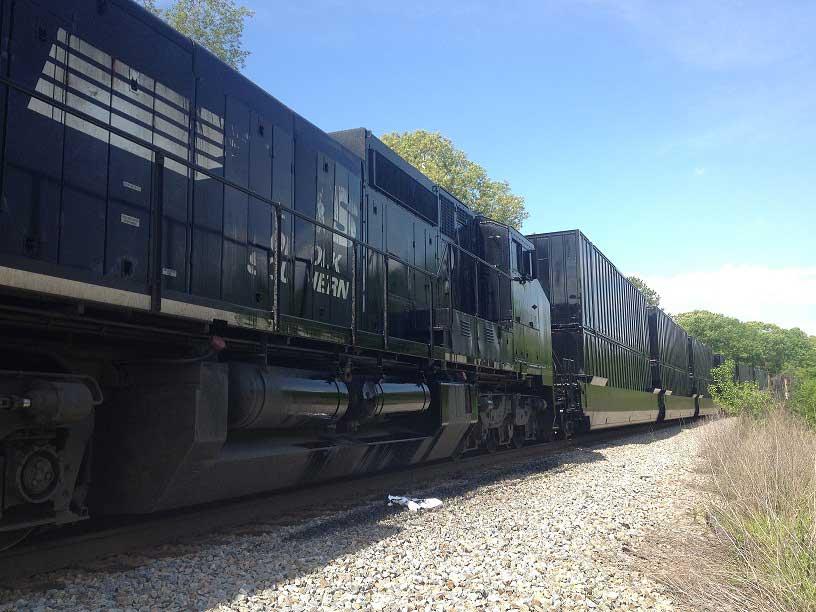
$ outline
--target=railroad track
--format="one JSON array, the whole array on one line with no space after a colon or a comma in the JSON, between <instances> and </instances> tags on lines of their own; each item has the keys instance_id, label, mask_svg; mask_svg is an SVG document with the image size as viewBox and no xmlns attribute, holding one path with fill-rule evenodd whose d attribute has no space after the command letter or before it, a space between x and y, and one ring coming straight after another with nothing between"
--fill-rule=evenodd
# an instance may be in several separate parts
<instances>
[{"instance_id":1,"label":"railroad track","mask_svg":"<svg viewBox=\"0 0 816 612\"><path fill-rule=\"evenodd\" d=\"M386 495L431 488L434 483L458 478L471 478L482 467L494 472L534 459L554 458L570 450L582 448L589 449L651 431L657 433L682 427L679 421L658 424L648 424L592 432L575 439L506 450L495 454L473 454L454 462L449 460L293 490L148 516L92 521L39 535L11 550L0 553L0 587L20 587L20 580L64 568L91 565L104 558L143 551L163 545L192 543L191 539L250 524L289 525L380 500L384 503ZM469 483L470 488L483 483Z\"/></svg>"}]
</instances>

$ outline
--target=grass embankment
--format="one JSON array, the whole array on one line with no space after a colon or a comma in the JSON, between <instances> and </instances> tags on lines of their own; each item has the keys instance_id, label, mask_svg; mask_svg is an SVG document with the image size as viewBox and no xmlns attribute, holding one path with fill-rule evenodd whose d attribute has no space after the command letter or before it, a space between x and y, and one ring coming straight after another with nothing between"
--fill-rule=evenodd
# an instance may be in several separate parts
<instances>
[{"instance_id":1,"label":"grass embankment","mask_svg":"<svg viewBox=\"0 0 816 612\"><path fill-rule=\"evenodd\" d=\"M710 486L701 508L709 528L691 536L675 536L662 573L664 580L694 607L713 610L779 610L816 611L816 433L804 418L775 403L772 398L755 388L721 388L719 399L735 417L702 431L700 446L701 467Z\"/></svg>"}]
</instances>

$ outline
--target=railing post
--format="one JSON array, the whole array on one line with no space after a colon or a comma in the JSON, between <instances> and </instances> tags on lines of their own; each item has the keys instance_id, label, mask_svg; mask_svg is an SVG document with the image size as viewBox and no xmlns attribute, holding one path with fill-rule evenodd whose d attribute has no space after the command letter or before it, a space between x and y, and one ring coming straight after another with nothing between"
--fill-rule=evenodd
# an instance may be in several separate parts
<instances>
[{"instance_id":1,"label":"railing post","mask_svg":"<svg viewBox=\"0 0 816 612\"><path fill-rule=\"evenodd\" d=\"M357 319L357 305L358 300L357 281L358 251L358 242L352 242L352 279L351 322L351 333L352 345L356 346L357 335L356 331Z\"/></svg>"},{"instance_id":2,"label":"railing post","mask_svg":"<svg viewBox=\"0 0 816 612\"><path fill-rule=\"evenodd\" d=\"M151 300L150 307L151 311L157 313L161 311L163 269L162 264L163 244L163 190L165 159L162 153L157 152L155 155L153 184L154 188L154 203L151 227L150 280L150 296Z\"/></svg>"},{"instance_id":3,"label":"railing post","mask_svg":"<svg viewBox=\"0 0 816 612\"><path fill-rule=\"evenodd\" d=\"M281 277L284 269L282 247L282 214L280 206L274 206L276 220L274 254L274 265L275 273L273 289L273 329L276 333L280 328L280 295Z\"/></svg>"},{"instance_id":4,"label":"railing post","mask_svg":"<svg viewBox=\"0 0 816 612\"><path fill-rule=\"evenodd\" d=\"M382 254L384 266L383 275L383 333L384 341L383 348L387 350L388 346L388 337L389 333L388 326L388 255Z\"/></svg>"},{"instance_id":5,"label":"railing post","mask_svg":"<svg viewBox=\"0 0 816 612\"><path fill-rule=\"evenodd\" d=\"M430 335L429 348L429 361L433 359L434 349L434 317L435 313L434 304L434 298L435 288L434 278L426 272L425 277L428 284L429 302L429 331Z\"/></svg>"}]
</instances>

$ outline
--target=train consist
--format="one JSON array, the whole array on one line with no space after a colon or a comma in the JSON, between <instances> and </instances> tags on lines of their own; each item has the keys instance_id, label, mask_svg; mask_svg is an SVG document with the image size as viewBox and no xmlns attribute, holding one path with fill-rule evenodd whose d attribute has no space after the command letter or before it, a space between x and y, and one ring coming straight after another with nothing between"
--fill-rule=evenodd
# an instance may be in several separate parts
<instances>
[{"instance_id":1,"label":"train consist","mask_svg":"<svg viewBox=\"0 0 816 612\"><path fill-rule=\"evenodd\" d=\"M114 513L147 513L446 458L477 449L494 450L599 428L708 414L716 411L708 389L713 354L659 310L647 308L644 298L580 231L527 235L476 214L363 129L326 134L129 0L5 0L0 3L2 133L0 228L0 424L0 532L10 539L32 528Z\"/></svg>"}]
</instances>

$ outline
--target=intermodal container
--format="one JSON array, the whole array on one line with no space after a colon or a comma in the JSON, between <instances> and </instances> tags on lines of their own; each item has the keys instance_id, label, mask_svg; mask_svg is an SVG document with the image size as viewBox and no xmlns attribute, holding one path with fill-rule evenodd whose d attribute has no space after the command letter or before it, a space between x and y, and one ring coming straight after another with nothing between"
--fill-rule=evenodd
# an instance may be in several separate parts
<instances>
[{"instance_id":1,"label":"intermodal container","mask_svg":"<svg viewBox=\"0 0 816 612\"><path fill-rule=\"evenodd\" d=\"M754 375L752 366L744 363L737 362L735 369L735 382L749 382L753 381L753 377Z\"/></svg>"},{"instance_id":2,"label":"intermodal container","mask_svg":"<svg viewBox=\"0 0 816 612\"><path fill-rule=\"evenodd\" d=\"M692 392L692 381L689 370L689 337L685 330L663 311L656 307L648 307L650 354L652 381L652 388L671 391L673 395L691 396Z\"/></svg>"},{"instance_id":3,"label":"intermodal container","mask_svg":"<svg viewBox=\"0 0 816 612\"><path fill-rule=\"evenodd\" d=\"M760 367L753 367L754 380L759 388L759 389L763 390L768 387L768 374L766 370Z\"/></svg>"},{"instance_id":4,"label":"intermodal container","mask_svg":"<svg viewBox=\"0 0 816 612\"><path fill-rule=\"evenodd\" d=\"M553 328L552 336L554 360L556 369L563 372L574 372L590 384L643 391L649 391L651 379L650 364L648 355L625 347L585 328L560 329Z\"/></svg>"},{"instance_id":5,"label":"intermodal container","mask_svg":"<svg viewBox=\"0 0 816 612\"><path fill-rule=\"evenodd\" d=\"M647 356L649 349L646 300L642 293L611 263L609 259L578 230L571 230L527 236L535 244L539 278L551 303L552 323L555 328L585 328L625 348Z\"/></svg>"},{"instance_id":6,"label":"intermodal container","mask_svg":"<svg viewBox=\"0 0 816 612\"><path fill-rule=\"evenodd\" d=\"M711 381L711 371L714 366L714 353L709 347L693 336L689 336L689 372L692 376L693 380L693 393L706 396L710 396L709 388Z\"/></svg>"}]
</instances>

